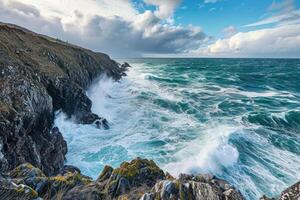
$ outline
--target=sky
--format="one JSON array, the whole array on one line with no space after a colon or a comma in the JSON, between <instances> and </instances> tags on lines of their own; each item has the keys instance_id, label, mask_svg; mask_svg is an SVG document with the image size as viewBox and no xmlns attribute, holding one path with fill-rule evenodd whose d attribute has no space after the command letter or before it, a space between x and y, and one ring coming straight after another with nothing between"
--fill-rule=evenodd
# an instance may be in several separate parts
<instances>
[{"instance_id":1,"label":"sky","mask_svg":"<svg viewBox=\"0 0 300 200\"><path fill-rule=\"evenodd\" d=\"M47 35L97 51L107 53L114 58L137 57L252 57L289 58L300 57L300 0L0 0L0 21L19 25L39 33Z\"/></svg>"}]
</instances>

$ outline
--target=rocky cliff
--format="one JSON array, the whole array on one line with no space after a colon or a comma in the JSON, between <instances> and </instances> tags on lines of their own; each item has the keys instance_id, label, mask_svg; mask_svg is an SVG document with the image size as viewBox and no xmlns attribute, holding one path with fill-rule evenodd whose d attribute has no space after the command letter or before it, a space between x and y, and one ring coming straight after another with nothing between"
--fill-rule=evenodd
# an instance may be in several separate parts
<instances>
[{"instance_id":1,"label":"rocky cliff","mask_svg":"<svg viewBox=\"0 0 300 200\"><path fill-rule=\"evenodd\" d=\"M8 24L0 23L0 171L4 172L13 168L22 163L28 162L43 170L48 175L56 173L63 167L65 155L67 151L67 145L58 129L51 130L54 118L54 111L61 109L70 117L72 117L79 123L93 123L96 119L103 123L104 128L108 128L107 121L91 112L91 100L85 95L85 90L93 80L102 74L104 74L117 80L124 74L124 68L104 54L90 51L52 38L37 34L23 28Z\"/></svg>"}]
</instances>

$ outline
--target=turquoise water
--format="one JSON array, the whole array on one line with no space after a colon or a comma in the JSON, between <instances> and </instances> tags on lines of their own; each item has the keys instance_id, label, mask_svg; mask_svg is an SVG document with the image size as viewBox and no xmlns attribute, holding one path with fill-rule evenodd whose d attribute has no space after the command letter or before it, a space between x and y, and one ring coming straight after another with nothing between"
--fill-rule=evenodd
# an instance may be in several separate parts
<instances>
[{"instance_id":1,"label":"turquoise water","mask_svg":"<svg viewBox=\"0 0 300 200\"><path fill-rule=\"evenodd\" d=\"M300 179L300 60L244 59L127 59L133 67L122 81L116 83L103 76L86 92L93 102L93 111L109 120L111 128L107 130L100 130L91 125L76 125L70 120L66 120L64 113L57 113L55 124L61 129L68 143L69 151L67 155L68 164L72 164L80 167L84 173L96 178L105 164L109 164L115 167L119 165L122 161L129 160L137 156L153 159L165 170L176 176L181 172L192 173L213 173L219 177L225 179L234 185L249 199L256 199L263 194L272 196L277 195L288 186Z\"/></svg>"}]
</instances>

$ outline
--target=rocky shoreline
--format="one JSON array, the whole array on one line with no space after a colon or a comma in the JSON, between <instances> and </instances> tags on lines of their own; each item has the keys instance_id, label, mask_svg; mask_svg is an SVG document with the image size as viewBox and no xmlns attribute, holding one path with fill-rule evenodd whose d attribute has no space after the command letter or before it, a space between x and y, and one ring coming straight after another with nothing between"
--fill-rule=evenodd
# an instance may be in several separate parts
<instances>
[{"instance_id":1,"label":"rocky shoreline","mask_svg":"<svg viewBox=\"0 0 300 200\"><path fill-rule=\"evenodd\" d=\"M90 178L81 174L80 170L72 166L65 166L58 175L54 176L48 177L39 169L34 167L28 163L23 164L8 173L7 176L3 176L0 181L0 195L1 199L22 199L26 200L42 198L43 199L63 199L67 200L100 199L135 199L148 200L171 199L231 199L242 200L244 199L240 193L226 182L211 175L200 175L196 176L181 174L178 179L173 178L172 176L162 171L153 161L145 159L138 158L128 162L122 163L119 168L114 169L110 166L106 166L95 182Z\"/></svg>"},{"instance_id":2,"label":"rocky shoreline","mask_svg":"<svg viewBox=\"0 0 300 200\"><path fill-rule=\"evenodd\" d=\"M9 24L0 23L0 157L0 199L141 199L145 200L172 199L244 199L240 192L226 182L211 175L190 175L182 174L177 179L161 170L153 161L139 158L121 164L119 168L114 169L107 165L96 181L82 174L78 168L65 165L65 156L67 152L67 144L59 130L53 124L55 111L61 110L78 123L87 124L94 124L99 128L110 128L107 120L91 112L91 101L86 95L85 90L95 79L104 74L117 81L124 75L129 66L127 63L121 64L114 61L104 54L98 53L45 36L34 33L21 27ZM300 182L285 191L281 199L299 199ZM268 199L266 196L261 199Z\"/></svg>"}]
</instances>

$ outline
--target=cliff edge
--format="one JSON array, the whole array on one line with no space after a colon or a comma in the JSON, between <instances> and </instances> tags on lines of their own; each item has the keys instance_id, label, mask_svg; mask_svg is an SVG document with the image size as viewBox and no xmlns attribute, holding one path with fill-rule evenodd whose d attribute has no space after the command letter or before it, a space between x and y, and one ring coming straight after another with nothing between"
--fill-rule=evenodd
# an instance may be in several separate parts
<instances>
[{"instance_id":1,"label":"cliff edge","mask_svg":"<svg viewBox=\"0 0 300 200\"><path fill-rule=\"evenodd\" d=\"M67 145L58 129L51 130L54 118L54 111L61 109L70 117L73 117L77 122L86 124L92 123L96 120L104 122L103 127L109 128L105 120L91 112L91 101L86 95L85 90L91 83L91 82L102 74L104 74L117 80L124 74L124 68L113 60L107 55L102 53L98 53L45 36L37 34L23 28L10 24L0 23L0 171L4 172L13 168L22 163L28 162L43 170L46 174L50 175L56 173L63 167L65 154L67 153Z\"/></svg>"}]
</instances>

